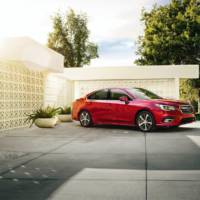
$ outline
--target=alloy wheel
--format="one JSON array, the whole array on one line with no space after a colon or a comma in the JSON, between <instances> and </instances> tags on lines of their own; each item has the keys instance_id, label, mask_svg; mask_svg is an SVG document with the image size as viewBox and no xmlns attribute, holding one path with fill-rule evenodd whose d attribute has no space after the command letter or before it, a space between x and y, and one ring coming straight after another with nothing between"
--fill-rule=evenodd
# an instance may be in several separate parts
<instances>
[{"instance_id":1,"label":"alloy wheel","mask_svg":"<svg viewBox=\"0 0 200 200\"><path fill-rule=\"evenodd\" d=\"M82 111L80 114L79 121L80 119L80 123L83 127L87 127L91 125L91 118L89 112L85 111Z\"/></svg>"},{"instance_id":2,"label":"alloy wheel","mask_svg":"<svg viewBox=\"0 0 200 200\"><path fill-rule=\"evenodd\" d=\"M137 117L137 125L141 131L147 132L152 130L153 129L155 124L154 125L154 120L152 114L150 112L146 111L143 111L139 113Z\"/></svg>"}]
</instances>

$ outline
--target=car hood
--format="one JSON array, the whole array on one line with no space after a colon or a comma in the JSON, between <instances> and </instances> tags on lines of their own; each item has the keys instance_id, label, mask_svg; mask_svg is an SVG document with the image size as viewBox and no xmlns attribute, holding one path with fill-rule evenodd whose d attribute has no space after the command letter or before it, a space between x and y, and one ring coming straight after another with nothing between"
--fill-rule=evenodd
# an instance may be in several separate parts
<instances>
[{"instance_id":1,"label":"car hood","mask_svg":"<svg viewBox=\"0 0 200 200\"><path fill-rule=\"evenodd\" d=\"M152 99L151 101L155 103L160 103L160 104L164 103L163 104L175 105L179 106L177 105L181 105L185 104L183 105L187 104L188 106L189 103L185 101L178 100L168 99Z\"/></svg>"}]
</instances>

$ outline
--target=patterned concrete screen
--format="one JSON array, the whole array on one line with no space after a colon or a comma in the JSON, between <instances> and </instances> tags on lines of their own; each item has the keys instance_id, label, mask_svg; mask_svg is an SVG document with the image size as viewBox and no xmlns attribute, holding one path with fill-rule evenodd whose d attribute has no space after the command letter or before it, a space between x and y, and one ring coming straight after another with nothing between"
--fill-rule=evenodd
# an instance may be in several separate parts
<instances>
[{"instance_id":1,"label":"patterned concrete screen","mask_svg":"<svg viewBox=\"0 0 200 200\"><path fill-rule=\"evenodd\" d=\"M21 127L28 126L25 122L26 114L38 108L43 104L44 86L44 80L45 74L42 72L30 70L25 67L21 62L5 61L1 61L0 64L0 131L3 130Z\"/></svg>"},{"instance_id":2,"label":"patterned concrete screen","mask_svg":"<svg viewBox=\"0 0 200 200\"><path fill-rule=\"evenodd\" d=\"M51 88L51 83L47 81L48 79L48 75L50 72L61 73L63 72L64 57L56 52L38 43L30 38L26 37L18 37L14 38L6 38L0 41L0 131L15 128L27 126L25 122L26 117L26 113L29 113L39 108L45 104L44 99L48 102L51 98L51 93L49 94L45 92L46 88ZM67 88L65 87L61 89L65 91L59 91L58 97L52 101L57 105L60 104L66 99L66 92ZM56 87L52 87L54 92L62 82L58 81L52 83L56 85ZM47 98L45 94L49 95Z\"/></svg>"}]
</instances>

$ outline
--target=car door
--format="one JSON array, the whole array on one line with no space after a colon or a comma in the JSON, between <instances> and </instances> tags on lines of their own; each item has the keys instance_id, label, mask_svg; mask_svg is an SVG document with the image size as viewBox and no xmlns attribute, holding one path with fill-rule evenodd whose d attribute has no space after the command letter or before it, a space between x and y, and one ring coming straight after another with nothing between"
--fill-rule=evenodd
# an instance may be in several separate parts
<instances>
[{"instance_id":1,"label":"car door","mask_svg":"<svg viewBox=\"0 0 200 200\"><path fill-rule=\"evenodd\" d=\"M133 119L133 114L134 106L131 104L127 104L123 101L120 101L119 98L123 96L125 96L131 101L132 99L124 90L120 89L111 89L110 92L109 99L111 110L112 115L113 117L113 121L120 124L128 124L132 123Z\"/></svg>"},{"instance_id":2,"label":"car door","mask_svg":"<svg viewBox=\"0 0 200 200\"><path fill-rule=\"evenodd\" d=\"M95 123L108 123L110 119L110 113L111 111L108 102L108 95L109 90L107 89L104 89L96 91L87 97L87 107L92 116L92 120L93 119Z\"/></svg>"}]
</instances>

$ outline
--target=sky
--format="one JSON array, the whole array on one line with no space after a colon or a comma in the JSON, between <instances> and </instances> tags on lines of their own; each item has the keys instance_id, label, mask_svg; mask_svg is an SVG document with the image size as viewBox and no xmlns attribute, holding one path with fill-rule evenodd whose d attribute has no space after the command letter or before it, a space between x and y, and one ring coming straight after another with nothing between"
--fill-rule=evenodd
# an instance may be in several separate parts
<instances>
[{"instance_id":1,"label":"sky","mask_svg":"<svg viewBox=\"0 0 200 200\"><path fill-rule=\"evenodd\" d=\"M88 17L88 27L90 31L90 40L98 44L99 50L99 58L92 60L90 66L131 66L137 57L135 53L136 49L136 42L139 35L142 35L144 26L140 20L142 7L149 11L156 2L159 6L165 4L170 0L0 0L0 38L24 36L28 36L43 44L47 43L48 34L52 29L52 22L51 17L58 11L65 12L70 8L74 9L77 12L85 12Z\"/></svg>"}]
</instances>

